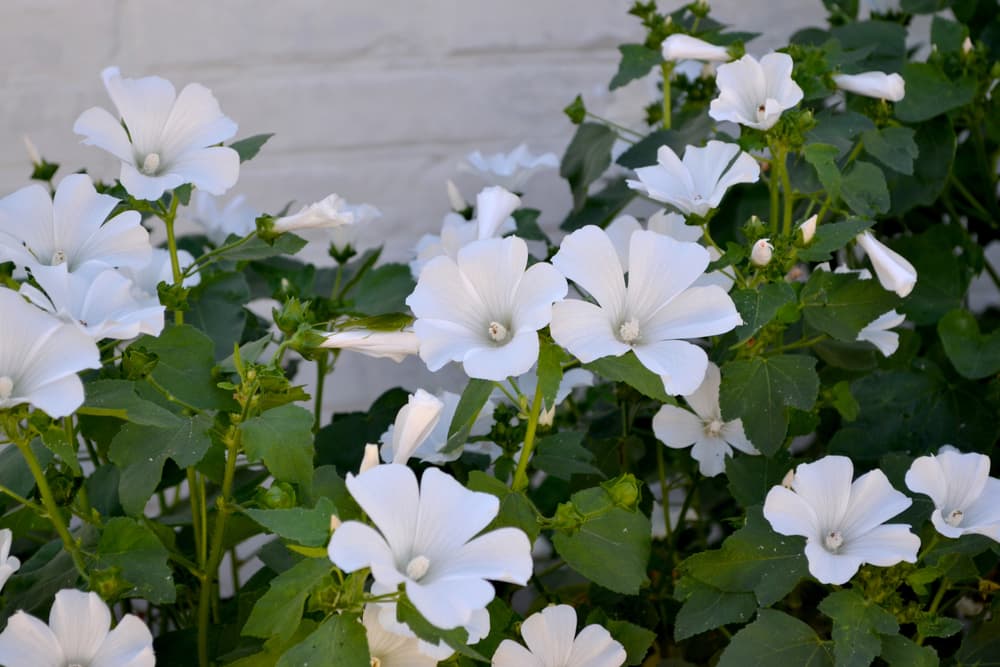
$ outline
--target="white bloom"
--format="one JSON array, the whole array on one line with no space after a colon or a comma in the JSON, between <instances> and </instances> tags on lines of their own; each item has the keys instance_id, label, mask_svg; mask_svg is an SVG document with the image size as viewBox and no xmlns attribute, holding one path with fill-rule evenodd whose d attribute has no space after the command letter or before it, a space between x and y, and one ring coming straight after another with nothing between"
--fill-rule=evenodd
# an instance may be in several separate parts
<instances>
[{"instance_id":1,"label":"white bloom","mask_svg":"<svg viewBox=\"0 0 1000 667\"><path fill-rule=\"evenodd\" d=\"M871 343L886 357L891 356L898 349L899 341L899 334L890 330L902 324L906 317L894 310L890 310L877 318L863 328L857 336L857 340Z\"/></svg>"},{"instance_id":2,"label":"white bloom","mask_svg":"<svg viewBox=\"0 0 1000 667\"><path fill-rule=\"evenodd\" d=\"M157 297L158 292L157 287L160 282L165 282L172 285L174 281L169 250L154 247L148 262L137 268L123 267L121 272L132 281L134 297L139 300L149 296ZM185 250L179 248L177 252L179 267L182 272L193 264L195 260L193 256ZM183 287L193 287L199 284L201 280L200 274L196 271L182 280Z\"/></svg>"},{"instance_id":3,"label":"white bloom","mask_svg":"<svg viewBox=\"0 0 1000 667\"><path fill-rule=\"evenodd\" d=\"M662 43L661 48L662 58L667 61L690 60L698 60L712 62L724 62L729 61L731 57L726 47L713 44L686 34L677 33L667 37Z\"/></svg>"},{"instance_id":4,"label":"white bloom","mask_svg":"<svg viewBox=\"0 0 1000 667\"><path fill-rule=\"evenodd\" d=\"M521 633L527 648L509 639L502 641L494 654L491 663L492 667L619 667L625 663L627 655L623 645L616 641L604 627L594 624L585 627L577 634L577 614L573 607L565 604L548 607L526 619L521 626Z\"/></svg>"},{"instance_id":5,"label":"white bloom","mask_svg":"<svg viewBox=\"0 0 1000 667\"><path fill-rule=\"evenodd\" d=\"M888 74L878 71L870 71L854 75L844 74L833 75L833 80L839 89L863 96L895 102L902 100L905 95L905 80L897 73Z\"/></svg>"},{"instance_id":6,"label":"white bloom","mask_svg":"<svg viewBox=\"0 0 1000 667\"><path fill-rule=\"evenodd\" d=\"M10 551L13 540L13 535L10 529L5 528L0 530L0 592L9 578L9 577L20 568L20 562L18 558L10 555Z\"/></svg>"},{"instance_id":7,"label":"white bloom","mask_svg":"<svg viewBox=\"0 0 1000 667\"><path fill-rule=\"evenodd\" d=\"M37 306L70 323L95 340L106 338L128 340L143 334L158 336L164 327L164 308L155 296L139 293L128 278L116 270L102 267L88 268L72 273L64 264L55 266L36 266L31 273L42 290L26 283L21 286L20 292Z\"/></svg>"},{"instance_id":8,"label":"white bloom","mask_svg":"<svg viewBox=\"0 0 1000 667\"><path fill-rule=\"evenodd\" d=\"M458 406L461 396L453 392L441 391L433 398L441 403L440 417L421 440L410 447L410 456L425 462L438 465L458 459L466 449L479 453L491 455L495 452L499 456L499 449L494 443L482 441L467 444L465 448L460 448L448 453L443 452L448 440L448 431ZM491 431L495 406L492 400L487 400L470 430L469 436L484 436ZM395 458L397 431L396 424L389 426L381 438L384 444L382 448L383 457L386 461L403 462ZM399 423L399 415L395 421Z\"/></svg>"},{"instance_id":9,"label":"white bloom","mask_svg":"<svg viewBox=\"0 0 1000 667\"><path fill-rule=\"evenodd\" d=\"M783 111L796 105L803 98L803 92L792 78L793 60L785 53L772 53L762 57L759 62L750 55L745 55L737 61L720 66L717 72L716 81L721 94L711 102L709 116L718 121L731 121L745 126L767 131L777 122Z\"/></svg>"},{"instance_id":10,"label":"white bloom","mask_svg":"<svg viewBox=\"0 0 1000 667\"><path fill-rule=\"evenodd\" d=\"M115 117L103 108L94 107L84 112L74 124L73 131L85 137L83 143L96 146L111 153L121 160L120 181L127 191L136 199L156 200L166 191L188 183L212 194L221 195L236 183L239 175L240 156L234 149L215 145L234 136L238 129L236 123L222 114L218 102L209 89L197 83L186 85L177 96L171 82L156 76L133 79L123 78L116 66L102 70L102 79L119 116Z\"/></svg>"},{"instance_id":11,"label":"white bloom","mask_svg":"<svg viewBox=\"0 0 1000 667\"><path fill-rule=\"evenodd\" d=\"M107 606L96 593L65 589L57 593L49 614L49 625L20 610L11 617L0 637L0 662L7 667L153 667L155 662L150 631L136 615L126 614L112 631L111 614Z\"/></svg>"},{"instance_id":12,"label":"white bloom","mask_svg":"<svg viewBox=\"0 0 1000 667\"><path fill-rule=\"evenodd\" d=\"M487 578L524 585L532 573L531 545L523 531L515 528L503 528L480 534L499 512L499 499L489 494L469 491L450 476L436 468L427 469L419 486L414 472L404 465L388 464L378 466L358 476L347 474L347 488L378 530L356 521L346 521L331 537L327 552L332 562L347 573L369 566L377 586L393 589L404 583L407 596L426 619L437 627L447 629L470 624L474 611L484 609L496 593Z\"/></svg>"},{"instance_id":13,"label":"white bloom","mask_svg":"<svg viewBox=\"0 0 1000 667\"><path fill-rule=\"evenodd\" d=\"M205 229L206 235L214 245L222 245L230 235L245 237L256 229L255 220L261 214L246 201L246 197L241 194L230 199L224 206L220 208L220 198L200 189L192 194L192 211L190 215L192 221Z\"/></svg>"},{"instance_id":14,"label":"white bloom","mask_svg":"<svg viewBox=\"0 0 1000 667\"><path fill-rule=\"evenodd\" d=\"M308 229L323 229L355 224L356 216L345 200L337 194L330 194L322 200L302 207L297 213L280 217L274 220L274 231L280 233Z\"/></svg>"},{"instance_id":15,"label":"white bloom","mask_svg":"<svg viewBox=\"0 0 1000 667\"><path fill-rule=\"evenodd\" d=\"M815 236L818 222L818 214L814 214L800 225L798 228L803 244L809 244Z\"/></svg>"},{"instance_id":16,"label":"white bloom","mask_svg":"<svg viewBox=\"0 0 1000 667\"><path fill-rule=\"evenodd\" d=\"M410 329L395 331L377 331L366 329L347 329L325 334L325 341L319 346L325 348L352 350L373 357L380 358L384 357L400 363L406 356L418 354L418 340L416 334Z\"/></svg>"},{"instance_id":17,"label":"white bloom","mask_svg":"<svg viewBox=\"0 0 1000 667\"><path fill-rule=\"evenodd\" d=\"M499 235L502 227L511 217L512 213L520 206L521 200L517 195L499 186L485 188L477 194L476 207L477 239L492 238Z\"/></svg>"},{"instance_id":18,"label":"white bloom","mask_svg":"<svg viewBox=\"0 0 1000 667\"><path fill-rule=\"evenodd\" d=\"M755 455L760 453L746 437L741 419L723 421L719 401L719 392L721 380L720 369L713 363L709 362L703 382L693 393L684 396L693 413L678 407L666 404L661 407L653 419L653 430L658 439L670 448L684 448L693 445L691 453L692 457L699 462L699 471L706 476L715 476L725 471L726 457L733 455L733 448Z\"/></svg>"},{"instance_id":19,"label":"white bloom","mask_svg":"<svg viewBox=\"0 0 1000 667\"><path fill-rule=\"evenodd\" d=\"M905 477L906 485L911 491L929 496L935 507L930 519L938 532L950 538L957 538L964 534L977 533L1000 542L1000 480L989 476L991 463L989 457L978 453L962 453L951 446L943 446L937 455L918 457L912 464Z\"/></svg>"},{"instance_id":20,"label":"white bloom","mask_svg":"<svg viewBox=\"0 0 1000 667\"><path fill-rule=\"evenodd\" d=\"M773 252L774 246L770 243L768 238L762 238L755 242L752 247L750 257L750 262L756 266L763 267L770 263L773 256Z\"/></svg>"},{"instance_id":21,"label":"white bloom","mask_svg":"<svg viewBox=\"0 0 1000 667\"><path fill-rule=\"evenodd\" d=\"M485 156L478 150L468 154L463 162L458 165L460 170L475 173L487 183L500 186L513 192L522 192L525 184L537 171L559 167L558 157L552 153L537 155L532 154L525 144L521 144L508 154L500 153Z\"/></svg>"},{"instance_id":22,"label":"white bloom","mask_svg":"<svg viewBox=\"0 0 1000 667\"><path fill-rule=\"evenodd\" d=\"M742 322L731 298L719 286L691 287L709 263L709 253L697 244L679 242L669 237L648 231L635 231L630 238L629 265L624 267L608 235L595 226L587 226L567 236L552 261L559 270L596 300L597 304L571 298L554 305L551 328L553 339L586 364L605 356L620 356L631 350L648 369L662 377L666 392L672 394L690 394L702 383L708 363L707 355L701 348L683 339L697 338L725 333Z\"/></svg>"},{"instance_id":23,"label":"white bloom","mask_svg":"<svg viewBox=\"0 0 1000 667\"><path fill-rule=\"evenodd\" d=\"M376 607L378 611L377 620L384 630L392 634L416 640L418 651L425 656L433 659L432 664L436 665L440 661L447 660L455 651L443 640L436 644L418 639L416 635L408 625L397 620L397 605L393 603L381 603L376 605L369 605ZM469 624L462 626L468 634L467 645L473 645L487 636L490 630L490 624L489 611L484 608L473 611ZM395 589L384 588L376 583L372 587L372 594L379 595L393 593Z\"/></svg>"},{"instance_id":24,"label":"white bloom","mask_svg":"<svg viewBox=\"0 0 1000 667\"><path fill-rule=\"evenodd\" d=\"M405 464L414 454L418 447L426 440L440 420L444 406L442 401L423 389L419 389L409 396L407 404L399 410L390 431L384 436L381 451L382 459L388 463Z\"/></svg>"},{"instance_id":25,"label":"white bloom","mask_svg":"<svg viewBox=\"0 0 1000 667\"><path fill-rule=\"evenodd\" d=\"M0 261L12 261L21 267L67 264L70 271L75 271L87 262L97 262L110 267L138 267L149 261L151 250L148 232L142 227L139 212L128 211L106 220L119 201L113 197L97 193L89 176L85 174L73 174L61 179L53 199L40 184L25 187L0 200Z\"/></svg>"},{"instance_id":26,"label":"white bloom","mask_svg":"<svg viewBox=\"0 0 1000 667\"><path fill-rule=\"evenodd\" d=\"M446 182L446 191L451 209L455 212L462 212L469 206L457 186L452 180L448 179Z\"/></svg>"},{"instance_id":27,"label":"white bloom","mask_svg":"<svg viewBox=\"0 0 1000 667\"><path fill-rule=\"evenodd\" d=\"M362 461L359 467L359 474L363 473L380 464L379 450L379 446L375 444L366 444L364 449Z\"/></svg>"},{"instance_id":28,"label":"white bloom","mask_svg":"<svg viewBox=\"0 0 1000 667\"><path fill-rule=\"evenodd\" d=\"M738 145L714 140L703 147L687 146L682 160L666 145L659 147L657 154L657 165L635 169L638 181L628 179L627 183L630 188L645 192L650 198L673 206L686 215L704 216L712 209L718 207L728 188L739 183L755 183L759 177L759 164L748 154L741 151Z\"/></svg>"},{"instance_id":29,"label":"white bloom","mask_svg":"<svg viewBox=\"0 0 1000 667\"><path fill-rule=\"evenodd\" d=\"M364 203L360 204L347 204L346 209L355 216L353 224L336 226L326 230L329 242L336 248L341 249L356 245L359 234L361 230L375 220L381 218L382 214L380 210L369 204ZM309 239L309 233L302 236Z\"/></svg>"},{"instance_id":30,"label":"white bloom","mask_svg":"<svg viewBox=\"0 0 1000 667\"><path fill-rule=\"evenodd\" d=\"M966 36L961 46L963 54L967 54L972 51L974 47L972 42L969 36Z\"/></svg>"},{"instance_id":31,"label":"white bloom","mask_svg":"<svg viewBox=\"0 0 1000 667\"><path fill-rule=\"evenodd\" d=\"M27 403L56 418L71 415L84 401L83 385L77 374L81 370L100 367L99 351L93 340L73 326L69 325L28 303L16 291L0 288L0 410Z\"/></svg>"},{"instance_id":32,"label":"white bloom","mask_svg":"<svg viewBox=\"0 0 1000 667\"><path fill-rule=\"evenodd\" d=\"M365 627L370 656L373 664L382 667L435 667L438 663L438 658L425 655L420 648L420 643L416 637L392 632L384 627L380 619L382 615L380 605L368 604L364 609L362 621ZM395 614L395 605L383 605L390 608L392 614Z\"/></svg>"},{"instance_id":33,"label":"white bloom","mask_svg":"<svg viewBox=\"0 0 1000 667\"><path fill-rule=\"evenodd\" d=\"M856 236L856 241L868 255L879 281L886 290L896 292L901 298L909 295L917 281L917 273L912 264L903 257L880 242L868 230Z\"/></svg>"},{"instance_id":34,"label":"white bloom","mask_svg":"<svg viewBox=\"0 0 1000 667\"><path fill-rule=\"evenodd\" d=\"M669 236L679 241L688 242L697 242L703 237L703 229L697 225L688 225L683 215L661 209L647 219L647 229Z\"/></svg>"},{"instance_id":35,"label":"white bloom","mask_svg":"<svg viewBox=\"0 0 1000 667\"><path fill-rule=\"evenodd\" d=\"M850 580L863 563L887 567L903 561L914 563L921 540L910 531L910 525L884 523L911 505L911 500L893 488L884 474L878 469L866 473L852 483L853 465L849 458L841 456L826 456L812 463L803 463L796 468L791 490L779 485L770 490L764 503L764 515L776 532L785 535L799 535L807 538L805 550L810 573L822 583L841 585Z\"/></svg>"},{"instance_id":36,"label":"white bloom","mask_svg":"<svg viewBox=\"0 0 1000 667\"><path fill-rule=\"evenodd\" d=\"M567 291L566 281L552 265L540 262L526 269L528 256L526 242L516 237L475 241L460 249L456 261L446 256L436 257L425 266L414 291L406 300L416 318L414 329L420 341L420 355L430 370L437 371L449 361L460 361L469 377L498 381L527 372L537 359L539 347L537 331L548 324L551 318L553 302L563 298Z\"/></svg>"}]
</instances>

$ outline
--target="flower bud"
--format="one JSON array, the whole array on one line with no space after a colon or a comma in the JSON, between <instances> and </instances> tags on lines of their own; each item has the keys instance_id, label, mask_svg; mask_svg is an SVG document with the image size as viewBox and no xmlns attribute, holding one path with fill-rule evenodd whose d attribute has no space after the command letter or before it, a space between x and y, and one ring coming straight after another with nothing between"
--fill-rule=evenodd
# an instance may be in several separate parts
<instances>
[{"instance_id":1,"label":"flower bud","mask_svg":"<svg viewBox=\"0 0 1000 667\"><path fill-rule=\"evenodd\" d=\"M449 204L452 210L460 213L467 209L468 205L455 183L452 180L448 179L446 183L446 187Z\"/></svg>"},{"instance_id":2,"label":"flower bud","mask_svg":"<svg viewBox=\"0 0 1000 667\"><path fill-rule=\"evenodd\" d=\"M963 54L967 54L973 50L973 44L970 38L966 36L961 46Z\"/></svg>"},{"instance_id":3,"label":"flower bud","mask_svg":"<svg viewBox=\"0 0 1000 667\"><path fill-rule=\"evenodd\" d=\"M728 62L731 58L726 47L716 45L686 34L677 33L669 36L662 42L661 49L663 59L668 61L689 60L699 60L713 62Z\"/></svg>"},{"instance_id":4,"label":"flower bud","mask_svg":"<svg viewBox=\"0 0 1000 667\"><path fill-rule=\"evenodd\" d=\"M380 461L379 456L379 446L376 444L366 444L364 450L363 458L359 468L359 475L379 465Z\"/></svg>"},{"instance_id":5,"label":"flower bud","mask_svg":"<svg viewBox=\"0 0 1000 667\"><path fill-rule=\"evenodd\" d=\"M297 495L295 489L289 483L276 481L270 487L265 490L258 490L255 500L266 509L288 509L297 506Z\"/></svg>"},{"instance_id":6,"label":"flower bud","mask_svg":"<svg viewBox=\"0 0 1000 667\"><path fill-rule=\"evenodd\" d=\"M638 481L632 474L627 474L620 477L605 482L601 485L610 495L615 505L624 509L632 511L636 509L640 494Z\"/></svg>"},{"instance_id":7,"label":"flower bud","mask_svg":"<svg viewBox=\"0 0 1000 667\"><path fill-rule=\"evenodd\" d=\"M895 292L901 297L909 296L917 280L917 273L912 264L903 257L877 240L868 230L856 237L857 242L867 254L871 262L880 283L886 290Z\"/></svg>"},{"instance_id":8,"label":"flower bud","mask_svg":"<svg viewBox=\"0 0 1000 667\"><path fill-rule=\"evenodd\" d=\"M770 243L768 238L762 238L755 242L752 248L750 258L751 263L758 267L763 267L769 264L773 256L773 252L774 246Z\"/></svg>"},{"instance_id":9,"label":"flower bud","mask_svg":"<svg viewBox=\"0 0 1000 667\"><path fill-rule=\"evenodd\" d=\"M791 489L794 481L795 475L795 468L788 470L782 480L781 485L782 486L787 489Z\"/></svg>"},{"instance_id":10,"label":"flower bud","mask_svg":"<svg viewBox=\"0 0 1000 667\"><path fill-rule=\"evenodd\" d=\"M897 73L887 74L876 70L855 75L842 74L834 75L833 79L836 86L841 89L858 95L895 102L902 100L905 94L905 80Z\"/></svg>"},{"instance_id":11,"label":"flower bud","mask_svg":"<svg viewBox=\"0 0 1000 667\"><path fill-rule=\"evenodd\" d=\"M342 522L336 514L332 514L330 517L330 532L332 533L336 531L342 524Z\"/></svg>"},{"instance_id":12,"label":"flower bud","mask_svg":"<svg viewBox=\"0 0 1000 667\"><path fill-rule=\"evenodd\" d=\"M811 242L815 235L818 221L818 215L814 214L804 222L798 228L801 238L803 244L807 245Z\"/></svg>"},{"instance_id":13,"label":"flower bud","mask_svg":"<svg viewBox=\"0 0 1000 667\"><path fill-rule=\"evenodd\" d=\"M22 137L25 149L32 164L37 166L43 164L43 159L35 146L29 137L25 133Z\"/></svg>"}]
</instances>

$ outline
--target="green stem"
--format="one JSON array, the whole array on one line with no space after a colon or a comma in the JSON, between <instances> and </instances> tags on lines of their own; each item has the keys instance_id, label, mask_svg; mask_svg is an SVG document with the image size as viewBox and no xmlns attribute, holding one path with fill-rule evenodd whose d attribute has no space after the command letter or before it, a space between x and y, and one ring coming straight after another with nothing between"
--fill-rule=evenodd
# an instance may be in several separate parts
<instances>
[{"instance_id":1,"label":"green stem","mask_svg":"<svg viewBox=\"0 0 1000 667\"><path fill-rule=\"evenodd\" d=\"M666 477L666 471L665 460L662 447L654 445L656 450L656 454L658 474L661 490L661 501L664 511L664 519L666 539L668 543L672 543L672 529L670 521L668 500L669 494Z\"/></svg>"},{"instance_id":2,"label":"green stem","mask_svg":"<svg viewBox=\"0 0 1000 667\"><path fill-rule=\"evenodd\" d=\"M773 354L786 352L792 350L810 347L829 338L826 334L820 334L814 337L806 339L801 339L788 344L779 346L768 351Z\"/></svg>"},{"instance_id":3,"label":"green stem","mask_svg":"<svg viewBox=\"0 0 1000 667\"><path fill-rule=\"evenodd\" d=\"M961 182L953 173L950 180L953 186L963 197L972 208L987 222L992 222L993 218L991 214Z\"/></svg>"},{"instance_id":4,"label":"green stem","mask_svg":"<svg viewBox=\"0 0 1000 667\"><path fill-rule=\"evenodd\" d=\"M45 474L33 452L28 441L21 439L15 439L15 443L22 454L34 478L41 497L47 515L70 555L78 572L85 580L89 579L79 545L71 535L45 476Z\"/></svg>"},{"instance_id":5,"label":"green stem","mask_svg":"<svg viewBox=\"0 0 1000 667\"><path fill-rule=\"evenodd\" d=\"M535 445L535 435L543 400L542 393L539 387L535 394L526 431L524 444L513 479L512 486L513 491L521 491L527 488L529 483L527 472L528 465Z\"/></svg>"},{"instance_id":6,"label":"green stem","mask_svg":"<svg viewBox=\"0 0 1000 667\"><path fill-rule=\"evenodd\" d=\"M678 517L677 526L671 538L670 545L675 562L679 562L677 549L679 537L682 531L683 526L695 494L697 486L696 482L692 480L692 485L685 497ZM663 502L664 506L664 512L669 523L669 496L664 492Z\"/></svg>"},{"instance_id":7,"label":"green stem","mask_svg":"<svg viewBox=\"0 0 1000 667\"><path fill-rule=\"evenodd\" d=\"M0 493L8 496L18 503L27 507L36 513L40 515L45 512L45 508L18 494L6 486L0 484Z\"/></svg>"},{"instance_id":8,"label":"green stem","mask_svg":"<svg viewBox=\"0 0 1000 667\"><path fill-rule=\"evenodd\" d=\"M773 148L772 151L771 172L768 180L770 200L770 218L769 222L771 235L772 237L776 236L778 232L779 208L779 178L776 172L778 163L777 156L773 155Z\"/></svg>"},{"instance_id":9,"label":"green stem","mask_svg":"<svg viewBox=\"0 0 1000 667\"><path fill-rule=\"evenodd\" d=\"M635 143L635 140L644 138L642 134L636 131L630 129L606 118L600 116L587 111L585 115L615 130L618 134L619 138L630 143ZM621 134L627 134L632 135L635 139L625 137Z\"/></svg>"},{"instance_id":10,"label":"green stem","mask_svg":"<svg viewBox=\"0 0 1000 667\"><path fill-rule=\"evenodd\" d=\"M180 285L183 280L182 274L179 263L177 246L174 227L178 205L179 205L179 198L174 194L171 198L170 208L162 218L164 222L167 236L167 240L171 263L173 281L175 285ZM174 314L175 323L181 326L184 322L183 311L175 309Z\"/></svg>"},{"instance_id":11,"label":"green stem","mask_svg":"<svg viewBox=\"0 0 1000 667\"><path fill-rule=\"evenodd\" d=\"M946 578L942 578L942 579L934 597L928 609L929 614L934 615L937 611L943 599L945 594L950 589L950 581ZM920 631L918 633L914 640L918 646L923 644L925 637Z\"/></svg>"},{"instance_id":12,"label":"green stem","mask_svg":"<svg viewBox=\"0 0 1000 667\"><path fill-rule=\"evenodd\" d=\"M256 237L256 230L244 237L231 243L216 248L200 256L191 264L182 271L181 277L185 278L202 268L208 266L218 260L220 255L243 245Z\"/></svg>"},{"instance_id":13,"label":"green stem","mask_svg":"<svg viewBox=\"0 0 1000 667\"><path fill-rule=\"evenodd\" d=\"M673 67L673 63L667 62L661 63L661 70L663 82L662 86L663 90L662 125L663 129L671 129L672 118L671 89L671 79Z\"/></svg>"},{"instance_id":14,"label":"green stem","mask_svg":"<svg viewBox=\"0 0 1000 667\"><path fill-rule=\"evenodd\" d=\"M783 151L781 157L780 171L783 200L783 235L787 237L791 234L793 221L793 216L794 194L791 185L789 173L787 167L787 151Z\"/></svg>"},{"instance_id":15,"label":"green stem","mask_svg":"<svg viewBox=\"0 0 1000 667\"><path fill-rule=\"evenodd\" d=\"M321 420L325 380L328 372L327 359L327 354L323 353L316 361L317 373L314 408L314 416L313 433L318 432L321 426Z\"/></svg>"},{"instance_id":16,"label":"green stem","mask_svg":"<svg viewBox=\"0 0 1000 667\"><path fill-rule=\"evenodd\" d=\"M155 380L152 375L147 375L145 379L151 386L167 400L193 413L198 414L203 412L201 409L188 403L177 397L170 391Z\"/></svg>"}]
</instances>

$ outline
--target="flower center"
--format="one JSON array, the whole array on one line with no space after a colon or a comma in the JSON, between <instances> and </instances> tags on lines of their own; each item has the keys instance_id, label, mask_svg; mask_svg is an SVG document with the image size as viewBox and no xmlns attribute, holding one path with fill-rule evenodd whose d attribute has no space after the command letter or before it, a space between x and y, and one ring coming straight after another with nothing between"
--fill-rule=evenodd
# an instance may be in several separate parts
<instances>
[{"instance_id":1,"label":"flower center","mask_svg":"<svg viewBox=\"0 0 1000 667\"><path fill-rule=\"evenodd\" d=\"M409 578L415 581L418 581L425 576L429 569L430 565L430 561L426 556L418 555L410 560L406 567L406 573Z\"/></svg>"},{"instance_id":2,"label":"flower center","mask_svg":"<svg viewBox=\"0 0 1000 667\"><path fill-rule=\"evenodd\" d=\"M141 173L148 175L154 175L159 168L161 160L159 154L154 152L149 154L145 157L141 166Z\"/></svg>"},{"instance_id":3,"label":"flower center","mask_svg":"<svg viewBox=\"0 0 1000 667\"><path fill-rule=\"evenodd\" d=\"M489 335L492 340L498 343L504 342L508 339L509 335L508 329L502 324L496 321L491 321L488 328Z\"/></svg>"},{"instance_id":4,"label":"flower center","mask_svg":"<svg viewBox=\"0 0 1000 667\"><path fill-rule=\"evenodd\" d=\"M374 657L371 657L370 662L371 667L381 667L381 660L377 657L372 656Z\"/></svg>"},{"instance_id":5,"label":"flower center","mask_svg":"<svg viewBox=\"0 0 1000 667\"><path fill-rule=\"evenodd\" d=\"M621 341L627 344L631 344L638 340L640 336L640 329L638 320L634 317L622 323L619 328L619 337Z\"/></svg>"},{"instance_id":6,"label":"flower center","mask_svg":"<svg viewBox=\"0 0 1000 667\"><path fill-rule=\"evenodd\" d=\"M704 429L706 435L715 438L719 437L724 426L724 423L719 419L712 419L711 421L705 422Z\"/></svg>"},{"instance_id":7,"label":"flower center","mask_svg":"<svg viewBox=\"0 0 1000 667\"><path fill-rule=\"evenodd\" d=\"M5 375L0 377L0 400L7 400L12 394L14 384L12 378Z\"/></svg>"},{"instance_id":8,"label":"flower center","mask_svg":"<svg viewBox=\"0 0 1000 667\"><path fill-rule=\"evenodd\" d=\"M67 260L66 252L61 249L57 249L52 255L50 263L53 267L54 266L65 263Z\"/></svg>"},{"instance_id":9,"label":"flower center","mask_svg":"<svg viewBox=\"0 0 1000 667\"><path fill-rule=\"evenodd\" d=\"M844 541L842 533L838 530L832 530L827 533L824 538L824 545L827 550L834 553L843 545Z\"/></svg>"},{"instance_id":10,"label":"flower center","mask_svg":"<svg viewBox=\"0 0 1000 667\"><path fill-rule=\"evenodd\" d=\"M959 509L955 509L950 512L945 518L945 522L952 527L956 527L960 525L962 521L964 516L964 512Z\"/></svg>"},{"instance_id":11,"label":"flower center","mask_svg":"<svg viewBox=\"0 0 1000 667\"><path fill-rule=\"evenodd\" d=\"M766 118L766 104L761 103L757 108L757 118L758 122L763 122Z\"/></svg>"}]
</instances>

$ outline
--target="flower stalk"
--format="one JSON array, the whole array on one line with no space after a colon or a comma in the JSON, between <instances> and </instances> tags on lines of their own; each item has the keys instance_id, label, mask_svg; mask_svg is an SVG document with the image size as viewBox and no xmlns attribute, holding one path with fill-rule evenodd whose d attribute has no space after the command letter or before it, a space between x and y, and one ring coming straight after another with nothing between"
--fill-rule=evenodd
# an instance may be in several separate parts
<instances>
[{"instance_id":1,"label":"flower stalk","mask_svg":"<svg viewBox=\"0 0 1000 667\"><path fill-rule=\"evenodd\" d=\"M164 221L167 237L167 241L174 285L178 285L182 284L183 276L180 266L175 232L174 228L179 201L179 197L174 193L171 198L170 207L160 218ZM184 315L182 310L178 309L174 311L174 318L177 325L184 325Z\"/></svg>"},{"instance_id":2,"label":"flower stalk","mask_svg":"<svg viewBox=\"0 0 1000 667\"><path fill-rule=\"evenodd\" d=\"M673 68L673 62L663 62L661 65L661 70L663 81L662 87L663 91L662 124L663 129L671 129L672 121L671 88L671 79Z\"/></svg>"},{"instance_id":3,"label":"flower stalk","mask_svg":"<svg viewBox=\"0 0 1000 667\"><path fill-rule=\"evenodd\" d=\"M534 449L536 432L543 400L540 388L535 394L532 404L526 431L524 444L512 482L512 490L516 492L526 489L528 485L527 468Z\"/></svg>"}]
</instances>

